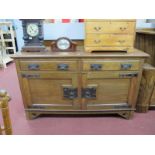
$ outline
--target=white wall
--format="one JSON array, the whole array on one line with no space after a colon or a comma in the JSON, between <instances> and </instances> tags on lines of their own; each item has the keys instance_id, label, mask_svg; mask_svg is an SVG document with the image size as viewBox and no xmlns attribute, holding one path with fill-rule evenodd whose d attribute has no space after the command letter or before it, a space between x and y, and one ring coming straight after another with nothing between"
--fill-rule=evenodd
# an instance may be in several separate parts
<instances>
[{"instance_id":1,"label":"white wall","mask_svg":"<svg viewBox=\"0 0 155 155\"><path fill-rule=\"evenodd\" d=\"M84 23L64 23L66 24L61 23L49 24L45 23L44 26L44 40L51 40L56 39L60 37L69 37L71 39L83 39L85 38L84 27ZM24 45L23 36L21 21L17 19L13 21L16 30L17 40L18 48L20 51L23 45ZM146 23L146 19L138 19L137 22L137 28L155 28L155 24L150 23Z\"/></svg>"},{"instance_id":2,"label":"white wall","mask_svg":"<svg viewBox=\"0 0 155 155\"><path fill-rule=\"evenodd\" d=\"M137 19L136 27L139 28L155 28L155 24L151 23L147 23L146 20L147 19Z\"/></svg>"},{"instance_id":3,"label":"white wall","mask_svg":"<svg viewBox=\"0 0 155 155\"><path fill-rule=\"evenodd\" d=\"M44 26L44 40L54 40L60 37L67 37L71 39L84 39L85 36L83 35L85 34L84 31L84 23L63 23L65 24L61 23L49 24L45 23Z\"/></svg>"}]
</instances>

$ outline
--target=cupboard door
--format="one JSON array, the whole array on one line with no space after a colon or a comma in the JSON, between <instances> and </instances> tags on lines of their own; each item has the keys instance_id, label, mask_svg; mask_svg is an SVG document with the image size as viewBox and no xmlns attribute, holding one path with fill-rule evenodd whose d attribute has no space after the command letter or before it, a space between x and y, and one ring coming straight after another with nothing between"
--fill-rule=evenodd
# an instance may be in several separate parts
<instances>
[{"instance_id":1,"label":"cupboard door","mask_svg":"<svg viewBox=\"0 0 155 155\"><path fill-rule=\"evenodd\" d=\"M78 101L78 77L76 73L68 73L70 74L54 72L50 73L46 73L36 72L38 73L30 72L23 72L21 73L22 85L23 85L22 92L25 103L26 101L25 105L30 108L43 108L53 110L70 110L79 109L80 105Z\"/></svg>"},{"instance_id":2,"label":"cupboard door","mask_svg":"<svg viewBox=\"0 0 155 155\"><path fill-rule=\"evenodd\" d=\"M83 81L82 90L82 94L83 100L82 107L83 109L92 110L103 110L108 109L106 110L120 109L124 109L134 108L136 100L138 88L138 72L133 72L113 71L105 71L103 72L92 72L84 73L82 77L82 83Z\"/></svg>"}]
</instances>

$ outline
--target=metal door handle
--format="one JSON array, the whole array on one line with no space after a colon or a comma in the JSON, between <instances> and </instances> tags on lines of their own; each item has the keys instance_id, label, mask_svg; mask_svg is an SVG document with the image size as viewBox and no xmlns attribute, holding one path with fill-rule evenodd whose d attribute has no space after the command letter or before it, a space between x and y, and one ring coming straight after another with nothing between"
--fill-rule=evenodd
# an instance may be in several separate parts
<instances>
[{"instance_id":1,"label":"metal door handle","mask_svg":"<svg viewBox=\"0 0 155 155\"><path fill-rule=\"evenodd\" d=\"M87 88L82 88L82 98L93 99L97 98L96 97L96 87L89 87Z\"/></svg>"},{"instance_id":2,"label":"metal door handle","mask_svg":"<svg viewBox=\"0 0 155 155\"><path fill-rule=\"evenodd\" d=\"M68 87L64 87L63 90L64 98L70 99L74 99L78 97L78 93L77 88Z\"/></svg>"}]
</instances>

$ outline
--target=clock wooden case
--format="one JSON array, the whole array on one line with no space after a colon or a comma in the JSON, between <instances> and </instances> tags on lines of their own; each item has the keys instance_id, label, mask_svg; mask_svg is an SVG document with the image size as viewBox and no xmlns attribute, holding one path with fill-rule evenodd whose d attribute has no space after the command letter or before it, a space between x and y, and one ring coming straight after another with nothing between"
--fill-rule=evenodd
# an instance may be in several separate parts
<instances>
[{"instance_id":1,"label":"clock wooden case","mask_svg":"<svg viewBox=\"0 0 155 155\"><path fill-rule=\"evenodd\" d=\"M45 46L43 44L44 37L43 36L43 20L41 19L22 19L23 33L24 44L25 44L23 48L22 49L23 51L30 52L36 52L45 51Z\"/></svg>"},{"instance_id":2,"label":"clock wooden case","mask_svg":"<svg viewBox=\"0 0 155 155\"><path fill-rule=\"evenodd\" d=\"M77 44L78 43L74 42L68 38L66 37L63 37L59 38L55 41L51 43L51 50L56 52L60 51L58 52L71 52L76 51L76 48Z\"/></svg>"}]
</instances>

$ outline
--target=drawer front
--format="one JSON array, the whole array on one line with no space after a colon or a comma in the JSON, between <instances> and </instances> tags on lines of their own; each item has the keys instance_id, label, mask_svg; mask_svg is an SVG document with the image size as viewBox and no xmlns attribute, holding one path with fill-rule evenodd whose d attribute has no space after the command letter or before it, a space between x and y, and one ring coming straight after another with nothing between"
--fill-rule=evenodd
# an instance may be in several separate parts
<instances>
[{"instance_id":1,"label":"drawer front","mask_svg":"<svg viewBox=\"0 0 155 155\"><path fill-rule=\"evenodd\" d=\"M103 71L108 70L106 71L115 70L139 70L140 66L140 61L138 60L133 61L129 60L123 61L120 60L116 61L106 61L100 60L94 61L96 60L92 61L94 60L87 60L85 61L84 59L83 64L83 70L86 71Z\"/></svg>"},{"instance_id":2,"label":"drawer front","mask_svg":"<svg viewBox=\"0 0 155 155\"><path fill-rule=\"evenodd\" d=\"M135 22L115 22L108 21L104 22L86 22L86 33L114 33L125 34L129 33L133 34L135 31Z\"/></svg>"},{"instance_id":3,"label":"drawer front","mask_svg":"<svg viewBox=\"0 0 155 155\"><path fill-rule=\"evenodd\" d=\"M77 62L75 61L20 61L20 66L21 70L29 70L34 71L41 70L45 71L43 70L47 71L45 70L61 71L76 71L78 69Z\"/></svg>"},{"instance_id":4,"label":"drawer front","mask_svg":"<svg viewBox=\"0 0 155 155\"><path fill-rule=\"evenodd\" d=\"M119 46L117 47L121 46L119 47L133 46L134 40L134 36L132 35L114 35L110 34L112 35L108 34L87 34L85 41L85 46L93 46L97 47L102 46Z\"/></svg>"}]
</instances>

